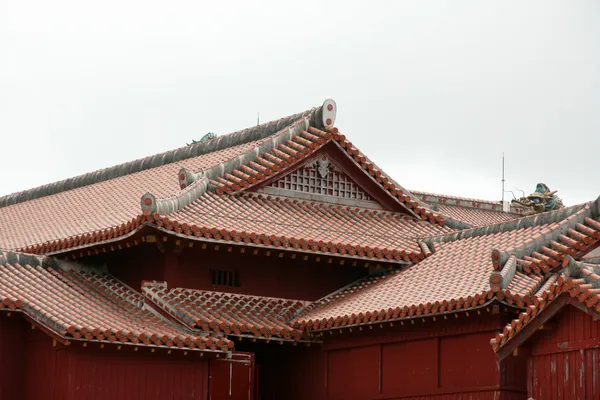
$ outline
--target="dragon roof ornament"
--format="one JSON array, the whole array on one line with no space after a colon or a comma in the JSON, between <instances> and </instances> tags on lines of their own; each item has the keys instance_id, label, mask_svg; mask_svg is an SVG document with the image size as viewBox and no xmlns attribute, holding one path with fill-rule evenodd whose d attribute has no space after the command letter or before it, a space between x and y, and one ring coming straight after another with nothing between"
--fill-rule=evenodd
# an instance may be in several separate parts
<instances>
[{"instance_id":1,"label":"dragon roof ornament","mask_svg":"<svg viewBox=\"0 0 600 400\"><path fill-rule=\"evenodd\" d=\"M543 183L538 183L534 192L527 196L512 200L513 203L516 203L528 209L527 214L535 214L564 208L564 205L562 201L556 194L557 191L552 191Z\"/></svg>"}]
</instances>

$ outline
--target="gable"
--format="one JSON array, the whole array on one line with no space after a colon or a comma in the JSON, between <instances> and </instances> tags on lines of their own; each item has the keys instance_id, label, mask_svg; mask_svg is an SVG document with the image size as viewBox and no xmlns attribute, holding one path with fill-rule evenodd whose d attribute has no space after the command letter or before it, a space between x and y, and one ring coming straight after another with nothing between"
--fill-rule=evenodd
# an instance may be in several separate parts
<instances>
[{"instance_id":1,"label":"gable","mask_svg":"<svg viewBox=\"0 0 600 400\"><path fill-rule=\"evenodd\" d=\"M247 191L291 198L337 204L355 207L378 209L403 213L409 215L415 215L405 205L399 202L383 187L381 183L358 164L335 142L328 142L307 157L278 171L254 187L245 189Z\"/></svg>"},{"instance_id":2,"label":"gable","mask_svg":"<svg viewBox=\"0 0 600 400\"><path fill-rule=\"evenodd\" d=\"M359 205L376 208L380 208L379 203L354 179L327 153L323 152L308 160L290 172L273 180L257 191L271 194L308 199Z\"/></svg>"}]
</instances>

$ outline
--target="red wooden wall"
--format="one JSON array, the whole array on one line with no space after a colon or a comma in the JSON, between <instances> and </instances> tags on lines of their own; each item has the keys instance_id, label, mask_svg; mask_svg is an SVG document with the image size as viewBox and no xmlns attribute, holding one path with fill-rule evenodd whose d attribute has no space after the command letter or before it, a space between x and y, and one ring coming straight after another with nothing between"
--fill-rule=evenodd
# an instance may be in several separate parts
<instances>
[{"instance_id":1,"label":"red wooden wall","mask_svg":"<svg viewBox=\"0 0 600 400\"><path fill-rule=\"evenodd\" d=\"M4 314L0 314L0 400L9 399L21 399L23 387L22 384L25 365L24 352L24 342L22 339L26 332L27 325L19 317L8 317Z\"/></svg>"},{"instance_id":2,"label":"red wooden wall","mask_svg":"<svg viewBox=\"0 0 600 400\"><path fill-rule=\"evenodd\" d=\"M41 399L57 400L94 399L191 399L206 400L208 396L208 361L195 352L186 356L180 351L173 351L170 355L162 348L153 353L145 348L136 352L130 347L124 346L119 351L115 345L107 345L102 349L98 343L91 343L85 348L78 343L67 346L53 342L52 338L38 329L31 329L31 325L19 316L8 318L0 314L0 400ZM230 400L239 400L233 396Z\"/></svg>"},{"instance_id":3,"label":"red wooden wall","mask_svg":"<svg viewBox=\"0 0 600 400\"><path fill-rule=\"evenodd\" d=\"M489 344L490 339L502 324L502 318L487 318L483 316L468 320L431 323L427 326L417 325L403 329L376 329L370 332L350 333L345 337L336 336L336 341L327 344L326 395L327 399L448 399L525 399L525 358L511 359L499 365Z\"/></svg>"},{"instance_id":4,"label":"red wooden wall","mask_svg":"<svg viewBox=\"0 0 600 400\"><path fill-rule=\"evenodd\" d=\"M251 353L234 353L230 359L210 359L209 400L255 400L255 370L254 355Z\"/></svg>"},{"instance_id":5,"label":"red wooden wall","mask_svg":"<svg viewBox=\"0 0 600 400\"><path fill-rule=\"evenodd\" d=\"M527 342L531 350L528 375L528 394L535 399L563 400L570 399L600 399L600 322L582 311L571 306L566 306L553 320L550 325L550 330L540 331Z\"/></svg>"},{"instance_id":6,"label":"red wooden wall","mask_svg":"<svg viewBox=\"0 0 600 400\"><path fill-rule=\"evenodd\" d=\"M96 344L85 348L69 347L66 361L68 370L67 380L63 398L68 399L129 399L206 399L208 391L208 361L201 360L199 354L195 353L182 357L179 351L168 356L164 350L159 354L153 354L144 349L134 353L131 348L126 351L116 351L113 345L101 350Z\"/></svg>"}]
</instances>

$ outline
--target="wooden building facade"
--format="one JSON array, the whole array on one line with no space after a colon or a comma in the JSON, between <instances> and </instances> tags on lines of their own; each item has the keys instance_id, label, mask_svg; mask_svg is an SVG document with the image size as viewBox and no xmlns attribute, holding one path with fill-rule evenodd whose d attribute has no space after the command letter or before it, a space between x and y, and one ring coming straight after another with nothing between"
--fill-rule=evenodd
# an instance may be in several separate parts
<instances>
[{"instance_id":1,"label":"wooden building facade","mask_svg":"<svg viewBox=\"0 0 600 400\"><path fill-rule=\"evenodd\" d=\"M322 106L272 122L146 158L0 198L0 399L233 399L238 400L311 399L456 399L597 398L598 295L595 250L600 243L600 200L527 217L519 206L503 212L503 204L406 190L372 162L335 128L336 103L328 99Z\"/></svg>"}]
</instances>

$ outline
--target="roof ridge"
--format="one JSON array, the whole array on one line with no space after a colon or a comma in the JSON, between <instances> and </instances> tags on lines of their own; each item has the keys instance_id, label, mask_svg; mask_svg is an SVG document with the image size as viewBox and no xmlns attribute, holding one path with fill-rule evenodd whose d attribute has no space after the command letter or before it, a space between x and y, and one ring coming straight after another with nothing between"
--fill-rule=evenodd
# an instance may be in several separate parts
<instances>
[{"instance_id":1,"label":"roof ridge","mask_svg":"<svg viewBox=\"0 0 600 400\"><path fill-rule=\"evenodd\" d=\"M0 249L0 265L8 263L12 265L16 264L23 265L29 265L33 267L41 266L46 267L51 267L58 270L59 266L57 260L52 257L22 252L18 252L7 250Z\"/></svg>"},{"instance_id":2,"label":"roof ridge","mask_svg":"<svg viewBox=\"0 0 600 400\"><path fill-rule=\"evenodd\" d=\"M426 191L414 190L409 190L414 194L421 196L432 196L453 199L470 201L483 202L481 203L501 204L501 201L488 200L484 199L465 197L450 195L435 193Z\"/></svg>"},{"instance_id":3,"label":"roof ridge","mask_svg":"<svg viewBox=\"0 0 600 400\"><path fill-rule=\"evenodd\" d=\"M204 142L182 147L120 164L51 183L34 188L10 194L0 197L0 208L43 197L96 183L105 181L149 169L221 150L253 141L265 138L280 130L282 126L287 126L299 119L313 116L320 109L317 107L256 126L229 133Z\"/></svg>"},{"instance_id":4,"label":"roof ridge","mask_svg":"<svg viewBox=\"0 0 600 400\"><path fill-rule=\"evenodd\" d=\"M167 291L170 292L176 290L187 290L197 292L204 292L212 294L221 294L231 296L236 296L260 299L274 300L278 300L294 302L312 304L313 302L309 300L303 300L287 298L266 296L254 295L245 293L241 293L227 292L211 290L203 289L199 289L180 287L175 287L171 288L167 288Z\"/></svg>"},{"instance_id":5,"label":"roof ridge","mask_svg":"<svg viewBox=\"0 0 600 400\"><path fill-rule=\"evenodd\" d=\"M317 112L313 112L310 116L302 117L285 126L274 133L270 135L270 140L265 140L259 145L252 148L239 156L214 166L208 170L195 174L183 169L181 170L179 175L184 175L184 179L179 178L180 184L185 185L183 189L172 195L160 198L157 198L149 192L143 195L140 201L142 211L144 215L151 215L155 213L162 215L167 215L180 210L202 196L208 191L215 191L214 187L209 181L253 160L260 155L274 148L296 136L313 124L318 124L314 117ZM196 179L192 182L186 182L190 179Z\"/></svg>"},{"instance_id":6,"label":"roof ridge","mask_svg":"<svg viewBox=\"0 0 600 400\"><path fill-rule=\"evenodd\" d=\"M591 202L587 202L569 207L528 216L518 218L508 221L485 226L457 231L442 235L422 239L431 247L433 242L444 243L474 237L482 236L524 228L559 222L569 217L587 207L592 212Z\"/></svg>"},{"instance_id":7,"label":"roof ridge","mask_svg":"<svg viewBox=\"0 0 600 400\"><path fill-rule=\"evenodd\" d=\"M514 206L511 202L511 211L507 212L502 210L502 201L497 201L474 198L456 196L434 193L415 190L411 190L411 192L420 198L423 197L430 197L441 198L449 200L453 200L459 202L466 202L477 203L500 207L500 210L484 208L471 204L467 205L458 203L454 204L436 202L435 204L464 207L478 209L482 209L487 211L491 211L514 214L518 214L520 213L512 210L520 210L522 213L524 210L522 206ZM424 203L429 203L427 199L421 199Z\"/></svg>"},{"instance_id":8,"label":"roof ridge","mask_svg":"<svg viewBox=\"0 0 600 400\"><path fill-rule=\"evenodd\" d=\"M586 206L565 218L558 221L552 221L558 225L546 229L540 233L531 237L518 247L508 248L501 250L496 248L492 249L492 260L500 265L504 265L513 254L518 260L540 249L544 244L554 240L557 240L559 236L564 234L575 225L582 222L591 213L590 206Z\"/></svg>"}]
</instances>

